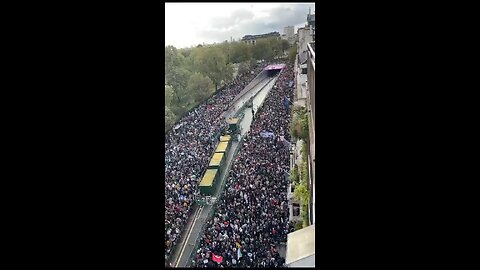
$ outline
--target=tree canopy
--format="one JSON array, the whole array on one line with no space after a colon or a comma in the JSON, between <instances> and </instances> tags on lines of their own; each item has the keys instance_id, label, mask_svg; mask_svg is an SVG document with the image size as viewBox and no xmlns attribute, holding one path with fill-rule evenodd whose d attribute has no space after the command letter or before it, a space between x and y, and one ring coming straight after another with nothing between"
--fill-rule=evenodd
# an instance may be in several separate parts
<instances>
[{"instance_id":1,"label":"tree canopy","mask_svg":"<svg viewBox=\"0 0 480 270\"><path fill-rule=\"evenodd\" d=\"M173 46L165 46L165 130L170 129L174 124L180 118L193 107L207 99L223 85L232 81L234 72L233 64L239 64L238 70L238 74L242 74L246 72L255 65L255 60L272 60L274 57L283 56L289 45L287 41L274 38L258 39L255 45L247 44L240 41L231 43L227 41L213 45L198 46L191 48L184 48L178 49Z\"/></svg>"},{"instance_id":2,"label":"tree canopy","mask_svg":"<svg viewBox=\"0 0 480 270\"><path fill-rule=\"evenodd\" d=\"M193 101L196 103L204 102L203 101L214 93L214 87L211 79L210 78L199 73L194 73L189 79L187 87L187 91L188 93L192 93Z\"/></svg>"}]
</instances>

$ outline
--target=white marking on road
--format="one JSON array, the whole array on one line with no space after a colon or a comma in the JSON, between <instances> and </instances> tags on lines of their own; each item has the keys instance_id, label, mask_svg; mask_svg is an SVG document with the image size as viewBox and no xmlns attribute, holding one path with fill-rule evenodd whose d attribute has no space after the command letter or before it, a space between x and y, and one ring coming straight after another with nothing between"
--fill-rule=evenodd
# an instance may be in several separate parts
<instances>
[{"instance_id":1,"label":"white marking on road","mask_svg":"<svg viewBox=\"0 0 480 270\"><path fill-rule=\"evenodd\" d=\"M196 222L198 219L203 209L203 205L199 207L199 208L195 214L194 221L193 219L192 225L189 230L184 242L183 245L181 252L178 257L176 262L175 267L178 267L179 264L182 256L187 245L187 244Z\"/></svg>"}]
</instances>

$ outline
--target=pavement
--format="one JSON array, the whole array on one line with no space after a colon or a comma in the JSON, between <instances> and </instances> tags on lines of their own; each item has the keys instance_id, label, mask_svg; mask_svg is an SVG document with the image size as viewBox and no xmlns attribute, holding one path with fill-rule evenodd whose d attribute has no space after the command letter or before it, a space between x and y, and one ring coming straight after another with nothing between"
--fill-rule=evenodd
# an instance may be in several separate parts
<instances>
[{"instance_id":1,"label":"pavement","mask_svg":"<svg viewBox=\"0 0 480 270\"><path fill-rule=\"evenodd\" d=\"M259 81L254 85L256 86L251 88L247 91L243 91L239 94L237 96L234 100L235 100L230 106L230 108L222 115L226 118L228 118L243 110L244 109L244 105L253 97L257 95L260 90L269 83L270 79L266 77ZM247 85L245 89L249 88L247 87L251 84Z\"/></svg>"},{"instance_id":2,"label":"pavement","mask_svg":"<svg viewBox=\"0 0 480 270\"><path fill-rule=\"evenodd\" d=\"M266 84L264 88L256 93L253 99L253 103L254 113L256 114L258 110L262 105L266 97L276 81L276 79L275 79ZM241 135L244 136L250 128L252 120L252 108L243 108L244 117L241 122L240 124L241 130Z\"/></svg>"}]
</instances>

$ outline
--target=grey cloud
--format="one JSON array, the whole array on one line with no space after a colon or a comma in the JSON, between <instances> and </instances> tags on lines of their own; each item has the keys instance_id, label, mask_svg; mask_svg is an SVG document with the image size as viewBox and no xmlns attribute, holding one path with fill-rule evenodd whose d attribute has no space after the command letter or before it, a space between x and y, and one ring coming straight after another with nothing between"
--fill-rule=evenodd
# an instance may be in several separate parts
<instances>
[{"instance_id":1,"label":"grey cloud","mask_svg":"<svg viewBox=\"0 0 480 270\"><path fill-rule=\"evenodd\" d=\"M230 18L226 17L217 17L213 19L212 20L210 25L215 29L224 29L230 27L235 26L236 22Z\"/></svg>"},{"instance_id":2,"label":"grey cloud","mask_svg":"<svg viewBox=\"0 0 480 270\"><path fill-rule=\"evenodd\" d=\"M213 30L208 30L200 29L197 33L206 43L211 42L221 42L225 40L230 40L230 37L240 38L248 34L259 34L277 31L282 33L284 26L300 24L306 22L309 7L311 7L313 13L315 9L315 3L310 4L286 4L272 9L268 11L269 15L265 18L253 18L253 13L244 9L235 10L230 17L217 17L212 20L210 25L212 26Z\"/></svg>"},{"instance_id":3,"label":"grey cloud","mask_svg":"<svg viewBox=\"0 0 480 270\"><path fill-rule=\"evenodd\" d=\"M236 10L228 17L221 17L219 16L212 18L210 22L212 27L218 29L224 29L233 26L237 25L246 20L253 18L254 14L251 12L247 10L243 9L238 9L240 10Z\"/></svg>"},{"instance_id":4,"label":"grey cloud","mask_svg":"<svg viewBox=\"0 0 480 270\"><path fill-rule=\"evenodd\" d=\"M251 11L243 9L241 9L233 12L231 17L236 18L242 20L246 19L250 19L254 17L254 15Z\"/></svg>"}]
</instances>

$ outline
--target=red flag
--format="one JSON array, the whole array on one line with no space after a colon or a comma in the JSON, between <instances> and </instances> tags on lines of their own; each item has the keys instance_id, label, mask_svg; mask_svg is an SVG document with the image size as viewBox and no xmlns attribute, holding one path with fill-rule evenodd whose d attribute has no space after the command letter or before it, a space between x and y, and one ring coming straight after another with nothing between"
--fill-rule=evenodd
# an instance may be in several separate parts
<instances>
[{"instance_id":1,"label":"red flag","mask_svg":"<svg viewBox=\"0 0 480 270\"><path fill-rule=\"evenodd\" d=\"M216 255L212 253L212 260L215 262L222 263L223 261L223 257L218 255Z\"/></svg>"}]
</instances>

